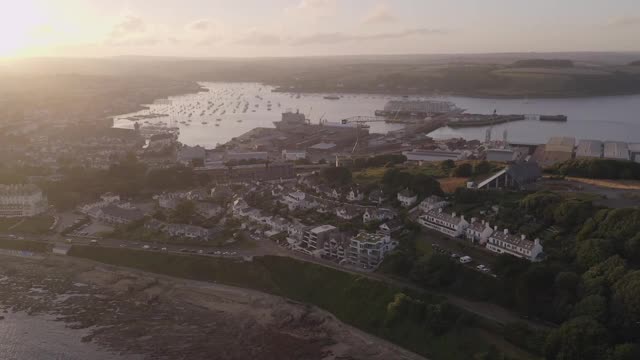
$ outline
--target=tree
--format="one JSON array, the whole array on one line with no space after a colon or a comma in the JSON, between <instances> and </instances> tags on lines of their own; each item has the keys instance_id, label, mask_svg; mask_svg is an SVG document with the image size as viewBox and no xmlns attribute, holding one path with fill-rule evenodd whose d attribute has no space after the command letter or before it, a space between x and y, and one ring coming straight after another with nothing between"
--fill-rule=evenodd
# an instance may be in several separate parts
<instances>
[{"instance_id":1,"label":"tree","mask_svg":"<svg viewBox=\"0 0 640 360\"><path fill-rule=\"evenodd\" d=\"M598 295L590 295L585 297L576 304L573 309L571 316L574 317L587 316L596 320L602 323L606 323L608 318L607 307L607 300L604 296Z\"/></svg>"},{"instance_id":2,"label":"tree","mask_svg":"<svg viewBox=\"0 0 640 360\"><path fill-rule=\"evenodd\" d=\"M417 261L411 271L410 277L415 281L427 287L442 287L451 284L455 279L457 275L457 271L456 264L452 262L448 256L435 253L429 256L424 256Z\"/></svg>"},{"instance_id":3,"label":"tree","mask_svg":"<svg viewBox=\"0 0 640 360\"><path fill-rule=\"evenodd\" d=\"M196 214L196 210L194 202L188 200L184 200L177 204L175 209L172 214L172 221L178 223L190 223L193 219Z\"/></svg>"},{"instance_id":4,"label":"tree","mask_svg":"<svg viewBox=\"0 0 640 360\"><path fill-rule=\"evenodd\" d=\"M615 253L611 245L607 240L601 239L588 239L578 243L576 251L576 262L581 269L588 269L597 264L602 262Z\"/></svg>"},{"instance_id":5,"label":"tree","mask_svg":"<svg viewBox=\"0 0 640 360\"><path fill-rule=\"evenodd\" d=\"M322 177L327 183L335 185L346 185L351 183L352 179L352 175L351 171L347 168L343 167L329 167L324 169L323 169L321 173Z\"/></svg>"},{"instance_id":6,"label":"tree","mask_svg":"<svg viewBox=\"0 0 640 360\"><path fill-rule=\"evenodd\" d=\"M476 165L474 169L474 174L477 175L481 175L486 174L490 172L492 168L491 164L487 161L482 161L477 164Z\"/></svg>"},{"instance_id":7,"label":"tree","mask_svg":"<svg viewBox=\"0 0 640 360\"><path fill-rule=\"evenodd\" d=\"M640 359L640 345L636 344L628 343L623 344L619 344L614 347L608 359L609 360L635 360Z\"/></svg>"},{"instance_id":8,"label":"tree","mask_svg":"<svg viewBox=\"0 0 640 360\"><path fill-rule=\"evenodd\" d=\"M473 168L471 164L469 163L465 163L458 165L453 171L453 176L456 177L469 177L473 175Z\"/></svg>"},{"instance_id":9,"label":"tree","mask_svg":"<svg viewBox=\"0 0 640 360\"><path fill-rule=\"evenodd\" d=\"M636 270L628 273L613 286L613 293L611 299L611 303L612 321L615 325L625 337L631 340L636 340L640 339L640 270Z\"/></svg>"},{"instance_id":10,"label":"tree","mask_svg":"<svg viewBox=\"0 0 640 360\"><path fill-rule=\"evenodd\" d=\"M455 163L453 160L449 159L447 160L445 160L440 163L440 168L443 170L447 172L450 170L455 167Z\"/></svg>"},{"instance_id":11,"label":"tree","mask_svg":"<svg viewBox=\"0 0 640 360\"><path fill-rule=\"evenodd\" d=\"M609 334L605 328L595 320L588 317L584 316L569 320L550 333L547 339L545 347L545 355L547 360L600 360L606 358L609 341Z\"/></svg>"}]
</instances>

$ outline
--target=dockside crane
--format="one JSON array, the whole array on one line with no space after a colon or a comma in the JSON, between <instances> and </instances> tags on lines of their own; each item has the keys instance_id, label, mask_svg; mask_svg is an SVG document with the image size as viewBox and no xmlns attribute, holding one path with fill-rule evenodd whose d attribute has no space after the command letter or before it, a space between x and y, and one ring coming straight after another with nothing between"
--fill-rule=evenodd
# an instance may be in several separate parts
<instances>
[{"instance_id":1,"label":"dockside crane","mask_svg":"<svg viewBox=\"0 0 640 360\"><path fill-rule=\"evenodd\" d=\"M349 118L343 119L340 121L344 125L351 124L355 124L356 134L356 141L352 150L352 154L356 152L360 142L360 135L361 129L368 129L369 127L368 123L381 122L385 122L386 120L375 117L367 116L357 116Z\"/></svg>"}]
</instances>

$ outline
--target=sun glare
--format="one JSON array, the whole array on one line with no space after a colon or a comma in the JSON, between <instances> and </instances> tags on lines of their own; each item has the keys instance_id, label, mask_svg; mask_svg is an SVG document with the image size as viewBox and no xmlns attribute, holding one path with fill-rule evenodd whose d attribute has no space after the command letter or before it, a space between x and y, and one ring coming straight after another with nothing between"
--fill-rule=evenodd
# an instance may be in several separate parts
<instances>
[{"instance_id":1,"label":"sun glare","mask_svg":"<svg viewBox=\"0 0 640 360\"><path fill-rule=\"evenodd\" d=\"M38 41L37 35L33 35L33 31L39 26L43 26L46 22L46 15L40 7L32 0L24 0L20 1L13 1L0 12L0 57L11 57L18 56L22 53L30 50Z\"/></svg>"}]
</instances>

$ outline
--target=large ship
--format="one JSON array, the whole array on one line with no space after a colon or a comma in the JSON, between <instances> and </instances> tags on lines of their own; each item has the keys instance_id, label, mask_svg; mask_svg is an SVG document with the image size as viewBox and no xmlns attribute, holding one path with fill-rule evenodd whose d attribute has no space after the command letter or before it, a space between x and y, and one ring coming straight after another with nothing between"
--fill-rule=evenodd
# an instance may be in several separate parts
<instances>
[{"instance_id":1,"label":"large ship","mask_svg":"<svg viewBox=\"0 0 640 360\"><path fill-rule=\"evenodd\" d=\"M465 109L461 109L451 102L445 101L421 100L392 100L386 104L383 110L376 110L375 113L376 116L391 118L404 118L408 117L415 118L423 118L435 114L441 114L462 113Z\"/></svg>"},{"instance_id":2,"label":"large ship","mask_svg":"<svg viewBox=\"0 0 640 360\"><path fill-rule=\"evenodd\" d=\"M324 96L323 98L329 100L339 100L341 99L340 96L332 95L326 95L328 96Z\"/></svg>"}]
</instances>

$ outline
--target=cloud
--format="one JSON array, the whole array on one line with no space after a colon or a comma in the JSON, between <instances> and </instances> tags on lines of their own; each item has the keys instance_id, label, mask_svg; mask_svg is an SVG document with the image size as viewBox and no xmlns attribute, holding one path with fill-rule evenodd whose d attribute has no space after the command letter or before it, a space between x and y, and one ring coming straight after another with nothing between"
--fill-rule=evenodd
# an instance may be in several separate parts
<instances>
[{"instance_id":1,"label":"cloud","mask_svg":"<svg viewBox=\"0 0 640 360\"><path fill-rule=\"evenodd\" d=\"M161 37L158 33L158 29L150 26L140 17L132 15L128 15L115 24L111 31L108 35L105 44L112 46L152 46L162 43Z\"/></svg>"},{"instance_id":2,"label":"cloud","mask_svg":"<svg viewBox=\"0 0 640 360\"><path fill-rule=\"evenodd\" d=\"M387 5L381 3L376 6L369 11L365 16L363 20L363 24L374 24L389 23L396 22L398 19Z\"/></svg>"},{"instance_id":3,"label":"cloud","mask_svg":"<svg viewBox=\"0 0 640 360\"><path fill-rule=\"evenodd\" d=\"M301 0L296 6L285 9L285 13L290 15L299 17L304 18L309 18L326 17L335 15L337 11L337 0Z\"/></svg>"},{"instance_id":4,"label":"cloud","mask_svg":"<svg viewBox=\"0 0 640 360\"><path fill-rule=\"evenodd\" d=\"M612 27L631 27L640 25L640 16L625 16L627 17L623 17L617 18L612 20L608 25Z\"/></svg>"},{"instance_id":5,"label":"cloud","mask_svg":"<svg viewBox=\"0 0 640 360\"><path fill-rule=\"evenodd\" d=\"M333 44L354 41L367 41L391 39L395 39L416 36L422 36L444 34L447 32L439 29L419 28L395 32L387 32L371 34L349 34L340 32L328 33L319 33L308 36L297 38L290 43L295 46L301 46L323 44Z\"/></svg>"},{"instance_id":6,"label":"cloud","mask_svg":"<svg viewBox=\"0 0 640 360\"><path fill-rule=\"evenodd\" d=\"M186 26L187 30L195 32L205 32L213 30L216 26L217 25L210 20L206 19L200 19L202 20L197 20L191 23Z\"/></svg>"},{"instance_id":7,"label":"cloud","mask_svg":"<svg viewBox=\"0 0 640 360\"><path fill-rule=\"evenodd\" d=\"M234 43L241 45L252 46L271 46L280 44L281 40L280 36L273 34L259 31L254 29L241 38Z\"/></svg>"},{"instance_id":8,"label":"cloud","mask_svg":"<svg viewBox=\"0 0 640 360\"><path fill-rule=\"evenodd\" d=\"M114 26L109 36L109 37L114 39L126 37L132 34L142 33L146 31L147 26L143 19L137 16L129 15L122 20Z\"/></svg>"}]
</instances>

